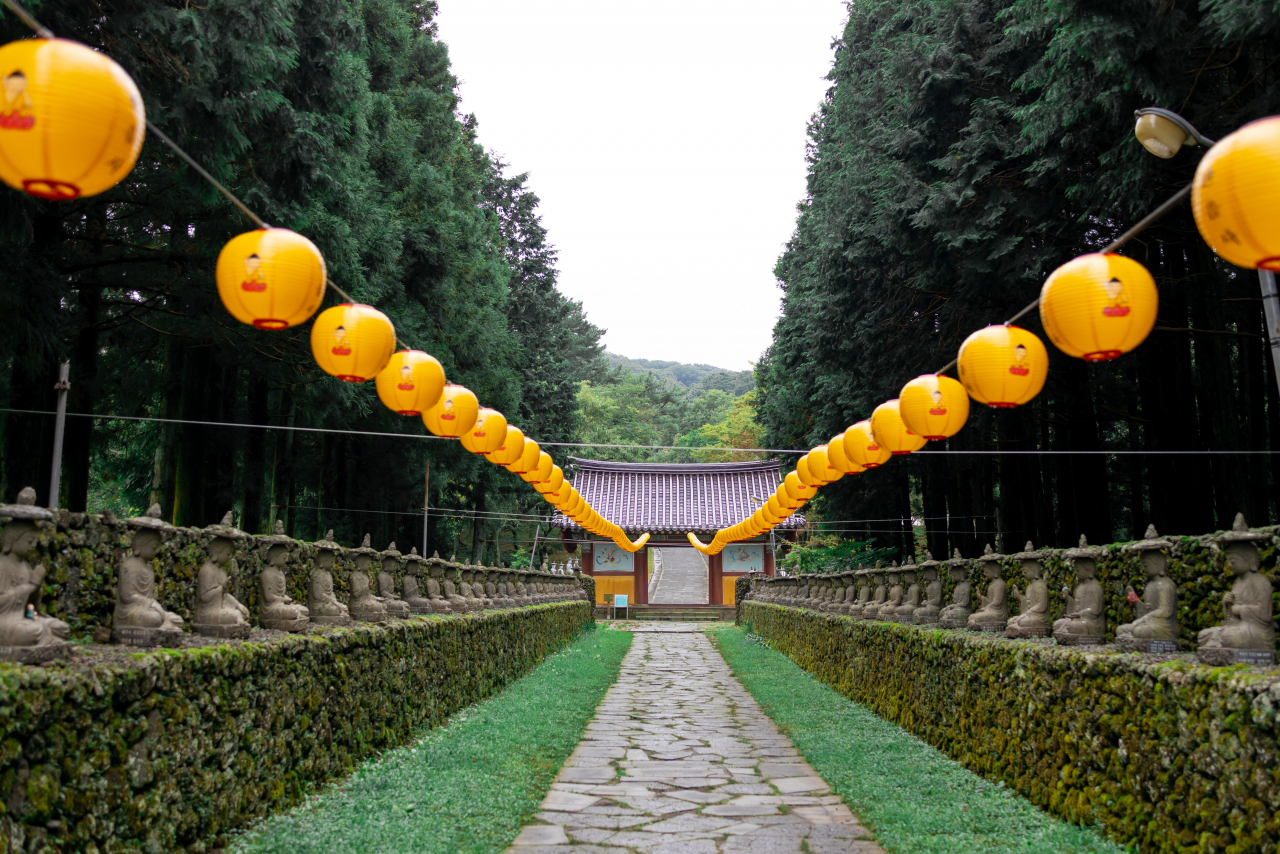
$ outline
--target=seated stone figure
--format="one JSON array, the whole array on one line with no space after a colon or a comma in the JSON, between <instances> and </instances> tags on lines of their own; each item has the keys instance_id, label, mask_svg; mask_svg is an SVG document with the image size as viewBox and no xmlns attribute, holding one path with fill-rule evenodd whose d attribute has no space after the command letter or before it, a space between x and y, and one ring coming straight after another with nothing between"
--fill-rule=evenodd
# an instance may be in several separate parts
<instances>
[{"instance_id":1,"label":"seated stone figure","mask_svg":"<svg viewBox=\"0 0 1280 854\"><path fill-rule=\"evenodd\" d=\"M154 503L144 516L128 520L127 525L138 529L134 535L129 554L122 561L119 572L117 598L113 617L112 638L115 642L129 645L177 647L181 645L183 620L178 614L165 610L155 597L155 578L152 562L159 552L162 541L162 532L176 532L176 528L165 523L161 518L160 506Z\"/></svg>"},{"instance_id":2,"label":"seated stone figure","mask_svg":"<svg viewBox=\"0 0 1280 854\"><path fill-rule=\"evenodd\" d=\"M352 623L347 606L340 602L335 594L332 573L340 547L333 539L333 531L331 528L322 539L314 544L318 550L316 565L311 574L308 587L308 608L310 620L316 624L346 626Z\"/></svg>"},{"instance_id":3,"label":"seated stone figure","mask_svg":"<svg viewBox=\"0 0 1280 854\"><path fill-rule=\"evenodd\" d=\"M863 568L860 564L853 576L857 587L856 599L849 603L847 614L856 619L861 619L865 605L870 601L872 586L870 582L870 571Z\"/></svg>"},{"instance_id":4,"label":"seated stone figure","mask_svg":"<svg viewBox=\"0 0 1280 854\"><path fill-rule=\"evenodd\" d=\"M485 569L483 575L485 595L490 604L491 608L499 609L503 607L502 600L498 587L498 573L495 567L490 567Z\"/></svg>"},{"instance_id":5,"label":"seated stone figure","mask_svg":"<svg viewBox=\"0 0 1280 854\"><path fill-rule=\"evenodd\" d=\"M307 607L293 601L287 592L287 581L285 569L290 557L290 547L294 541L284 533L283 520L276 520L274 535L259 538L268 545L267 562L260 575L262 597L260 605L259 625L265 629L294 632L306 630L309 620L309 612Z\"/></svg>"},{"instance_id":6,"label":"seated stone figure","mask_svg":"<svg viewBox=\"0 0 1280 854\"><path fill-rule=\"evenodd\" d=\"M396 618L404 618L410 615L410 605L400 597L396 589L396 575L400 570L401 566L400 562L401 554L396 548L394 540L380 555L380 570L377 575L378 589L378 597L383 600L383 604L389 617Z\"/></svg>"},{"instance_id":7,"label":"seated stone figure","mask_svg":"<svg viewBox=\"0 0 1280 854\"><path fill-rule=\"evenodd\" d=\"M412 614L427 614L432 612L431 601L422 595L419 588L419 575L425 575L426 560L418 554L416 547L412 547L410 554L406 556L407 566L405 574L402 580L403 597Z\"/></svg>"},{"instance_id":8,"label":"seated stone figure","mask_svg":"<svg viewBox=\"0 0 1280 854\"><path fill-rule=\"evenodd\" d=\"M1005 635L1010 638L1047 637L1052 633L1052 622L1049 615L1049 593L1047 584L1043 579L1043 552L1035 550L1033 544L1028 540L1024 552L1014 555L1021 563L1024 577L1028 579L1028 586L1025 595L1013 586L1012 591L1020 606L1020 613L1007 621Z\"/></svg>"},{"instance_id":9,"label":"seated stone figure","mask_svg":"<svg viewBox=\"0 0 1280 854\"><path fill-rule=\"evenodd\" d=\"M972 591L968 576L969 560L961 557L958 547L954 550L953 557L944 564L948 567L949 578L954 584L951 603L942 609L939 615L939 624L942 628L955 629L966 629L968 620L972 612Z\"/></svg>"},{"instance_id":10,"label":"seated stone figure","mask_svg":"<svg viewBox=\"0 0 1280 854\"><path fill-rule=\"evenodd\" d=\"M924 588L921 602L912 615L913 622L917 624L937 623L941 611L942 599L942 583L939 578L938 571L939 562L933 559L932 554L926 551L926 560L920 563L918 569L924 580Z\"/></svg>"},{"instance_id":11,"label":"seated stone figure","mask_svg":"<svg viewBox=\"0 0 1280 854\"><path fill-rule=\"evenodd\" d=\"M429 576L426 581L427 595L431 608L431 613L443 614L451 611L449 602L444 593L443 587L445 564L437 552L427 562L429 569Z\"/></svg>"},{"instance_id":12,"label":"seated stone figure","mask_svg":"<svg viewBox=\"0 0 1280 854\"><path fill-rule=\"evenodd\" d=\"M247 535L233 527L230 510L218 525L210 525L204 530L213 537L208 546L208 556L197 575L197 594L192 623L194 630L202 635L224 638L248 638L250 634L249 611L229 592L230 576L226 568L234 566L233 556L236 542L247 539Z\"/></svg>"},{"instance_id":13,"label":"seated stone figure","mask_svg":"<svg viewBox=\"0 0 1280 854\"><path fill-rule=\"evenodd\" d=\"M1174 544L1167 539L1161 538L1153 525L1148 525L1144 540L1130 544L1126 550L1140 553L1142 569L1148 580L1141 600L1130 586L1126 592L1127 599L1135 606L1135 621L1116 627L1116 646L1128 651L1153 652L1177 652L1180 630L1178 620L1178 592L1176 583L1167 576L1169 553Z\"/></svg>"},{"instance_id":14,"label":"seated stone figure","mask_svg":"<svg viewBox=\"0 0 1280 854\"><path fill-rule=\"evenodd\" d=\"M357 621L381 623L389 617L384 600L373 592L369 576L373 558L380 553L370 547L370 535L366 534L359 548L352 550L355 556L355 569L350 576L350 614Z\"/></svg>"},{"instance_id":15,"label":"seated stone figure","mask_svg":"<svg viewBox=\"0 0 1280 854\"><path fill-rule=\"evenodd\" d=\"M443 586L445 595L452 613L469 613L475 610L469 598L462 595L459 588L461 581L461 567L455 563L456 556L451 558L444 574Z\"/></svg>"},{"instance_id":16,"label":"seated stone figure","mask_svg":"<svg viewBox=\"0 0 1280 854\"><path fill-rule=\"evenodd\" d=\"M921 592L917 580L917 567L913 564L908 564L902 568L903 582L907 589L903 595L902 603L895 609L894 620L898 622L912 622L916 610L919 606Z\"/></svg>"},{"instance_id":17,"label":"seated stone figure","mask_svg":"<svg viewBox=\"0 0 1280 854\"><path fill-rule=\"evenodd\" d=\"M1220 666L1240 662L1265 665L1275 664L1275 635L1273 623L1273 590L1271 581L1259 572L1261 557L1257 543L1272 540L1269 534L1250 531L1242 514L1237 514L1232 530L1216 538L1217 543L1225 552L1227 566L1235 577L1231 590L1223 597L1224 617L1221 625L1202 630L1198 637L1197 656L1202 663Z\"/></svg>"},{"instance_id":18,"label":"seated stone figure","mask_svg":"<svg viewBox=\"0 0 1280 854\"><path fill-rule=\"evenodd\" d=\"M27 486L19 494L15 505L0 505L0 516L10 519L0 534L0 658L32 664L44 662L67 654L71 646L65 642L70 634L70 627L63 621L41 614L43 580L47 569L43 564L31 565L39 545L39 531L35 522L54 520L49 510L35 506L35 490Z\"/></svg>"},{"instance_id":19,"label":"seated stone figure","mask_svg":"<svg viewBox=\"0 0 1280 854\"><path fill-rule=\"evenodd\" d=\"M882 603L875 618L882 621L892 621L896 616L897 609L902 603L904 591L902 584L902 573L895 560L887 571L889 587L886 600Z\"/></svg>"},{"instance_id":20,"label":"seated stone figure","mask_svg":"<svg viewBox=\"0 0 1280 854\"><path fill-rule=\"evenodd\" d=\"M460 595L467 599L473 611L477 612L485 610L485 604L482 596L477 595L473 584L475 576L471 565L463 565L459 590Z\"/></svg>"},{"instance_id":21,"label":"seated stone figure","mask_svg":"<svg viewBox=\"0 0 1280 854\"><path fill-rule=\"evenodd\" d=\"M1094 645L1103 643L1105 628L1104 592L1101 584L1096 579L1096 561L1107 553L1105 549L1088 547L1086 536L1080 535L1078 547L1065 552L1064 557L1071 561L1078 583L1074 595L1064 590L1066 609L1064 617L1053 624L1053 636L1058 643L1068 645Z\"/></svg>"},{"instance_id":22,"label":"seated stone figure","mask_svg":"<svg viewBox=\"0 0 1280 854\"><path fill-rule=\"evenodd\" d=\"M872 570L871 577L874 588L871 601L864 606L862 613L864 619L874 620L878 618L880 608L884 605L888 597L888 588L885 583L885 575L878 561L876 567Z\"/></svg>"},{"instance_id":23,"label":"seated stone figure","mask_svg":"<svg viewBox=\"0 0 1280 854\"><path fill-rule=\"evenodd\" d=\"M978 559L983 565L984 574L989 581L986 594L978 593L980 609L969 616L966 626L971 630L987 632L1003 632L1009 619L1009 613L1006 583L1003 578L1001 562L1005 556L994 553L988 543L983 556Z\"/></svg>"}]
</instances>

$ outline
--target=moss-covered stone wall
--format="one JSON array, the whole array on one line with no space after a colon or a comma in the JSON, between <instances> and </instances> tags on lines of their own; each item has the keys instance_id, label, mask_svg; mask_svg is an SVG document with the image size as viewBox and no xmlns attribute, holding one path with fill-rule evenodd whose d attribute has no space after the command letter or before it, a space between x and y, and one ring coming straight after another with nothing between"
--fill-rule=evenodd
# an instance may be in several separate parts
<instances>
[{"instance_id":1,"label":"moss-covered stone wall","mask_svg":"<svg viewBox=\"0 0 1280 854\"><path fill-rule=\"evenodd\" d=\"M115 604L118 566L130 549L137 529L110 517L59 510L55 522L37 522L41 542L30 562L46 566L43 594L43 611L69 624L73 638L88 638L98 626L110 626ZM163 533L161 550L153 562L158 602L190 623L195 600L196 578L213 536L203 529L179 528ZM270 547L259 536L235 541L235 554L228 570L230 592L248 608L255 626L261 593L259 579ZM307 603L307 586L320 549L312 544L291 540L286 574L289 596L298 603ZM349 575L355 568L354 550L345 548L338 551L332 573L335 593L341 602L349 601ZM376 591L376 574L381 568L379 556L371 556L370 575ZM408 563L402 560L395 574L398 589ZM373 547L385 550L387 543L376 543ZM406 553L412 544L400 544Z\"/></svg>"},{"instance_id":2,"label":"moss-covered stone wall","mask_svg":"<svg viewBox=\"0 0 1280 854\"><path fill-rule=\"evenodd\" d=\"M226 831L270 811L297 803L309 788L343 774L376 751L405 742L421 725L440 723L455 712L498 691L593 623L590 602L579 601L460 616L421 617L374 626L326 629L270 640L131 654L121 650L101 663L86 653L46 668L0 663L0 851L202 852L223 845ZM114 545L109 541L77 546L91 553ZM197 539L178 544L178 553L198 548ZM93 561L74 558L68 567L93 567Z\"/></svg>"},{"instance_id":3,"label":"moss-covered stone wall","mask_svg":"<svg viewBox=\"0 0 1280 854\"><path fill-rule=\"evenodd\" d=\"M769 643L819 679L928 742L976 772L1010 785L1036 804L1068 820L1101 827L1108 836L1145 852L1275 852L1280 838L1280 670L1242 667L1220 668L1137 655L1084 653L1073 649L900 624L854 620L748 600L740 618Z\"/></svg>"}]
</instances>

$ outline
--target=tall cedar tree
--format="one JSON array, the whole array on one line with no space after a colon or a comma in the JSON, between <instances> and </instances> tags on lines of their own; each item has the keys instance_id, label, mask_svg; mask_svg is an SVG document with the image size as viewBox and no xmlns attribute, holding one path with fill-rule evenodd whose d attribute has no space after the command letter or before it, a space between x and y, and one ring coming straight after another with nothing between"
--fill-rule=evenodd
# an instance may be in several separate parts
<instances>
[{"instance_id":1,"label":"tall cedar tree","mask_svg":"<svg viewBox=\"0 0 1280 854\"><path fill-rule=\"evenodd\" d=\"M897 394L904 381L947 364L970 331L1003 320L1035 297L1048 272L1076 255L1099 249L1191 179L1201 151L1193 148L1166 162L1147 154L1133 137L1133 109L1153 104L1178 110L1216 139L1252 119L1280 112L1280 3L1245 0L954 0L872 0L851 5L825 98L810 127L808 191L792 238L776 268L785 306L756 378L768 446L808 447L825 441ZM1122 250L1146 265L1158 282L1161 300L1157 329L1139 351L1110 363L1087 365L1052 349L1048 386L1031 404L1012 411L975 410L960 435L927 448L954 451L1280 449L1280 405L1266 347L1256 275L1219 261L1198 237L1186 204ZM921 493L930 549L939 556L956 547L971 556L987 541L1008 549L1036 543L1069 546L1083 532L1095 543L1139 534L1150 521L1168 533L1194 533L1226 527L1239 509L1257 524L1276 519L1276 464L1265 457L970 455L906 457L823 489L821 511L828 519L910 519L910 494ZM913 549L908 520L888 539L906 554ZM1045 337L1034 312L1022 324Z\"/></svg>"}]
</instances>

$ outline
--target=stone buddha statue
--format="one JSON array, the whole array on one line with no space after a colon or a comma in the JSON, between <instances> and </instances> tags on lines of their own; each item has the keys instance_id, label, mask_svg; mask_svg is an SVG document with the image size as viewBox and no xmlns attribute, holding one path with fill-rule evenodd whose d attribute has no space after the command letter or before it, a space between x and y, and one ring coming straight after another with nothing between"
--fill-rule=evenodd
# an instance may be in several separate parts
<instances>
[{"instance_id":1,"label":"stone buddha statue","mask_svg":"<svg viewBox=\"0 0 1280 854\"><path fill-rule=\"evenodd\" d=\"M260 573L261 593L259 624L264 629L293 632L304 631L309 623L309 612L306 606L296 603L288 596L285 569L290 556L290 547L294 541L285 534L282 520L277 520L273 535L259 538L268 545L267 564Z\"/></svg>"},{"instance_id":2,"label":"stone buddha statue","mask_svg":"<svg viewBox=\"0 0 1280 854\"><path fill-rule=\"evenodd\" d=\"M861 619L863 615L863 609L870 599L872 587L871 588L869 571L859 565L858 569L853 573L852 580L856 587L856 598L850 602L846 613L856 619Z\"/></svg>"},{"instance_id":3,"label":"stone buddha statue","mask_svg":"<svg viewBox=\"0 0 1280 854\"><path fill-rule=\"evenodd\" d=\"M249 611L229 592L230 578L227 568L233 565L235 543L246 539L247 535L235 528L232 523L232 515L230 510L218 525L209 526L204 530L213 537L208 546L207 557L197 575L197 592L192 624L195 631L203 635L222 638L248 638L250 634Z\"/></svg>"},{"instance_id":4,"label":"stone buddha statue","mask_svg":"<svg viewBox=\"0 0 1280 854\"><path fill-rule=\"evenodd\" d=\"M521 607L533 604L528 588L525 583L525 577L526 573L522 570L516 570L515 577L516 601Z\"/></svg>"},{"instance_id":5,"label":"stone buddha statue","mask_svg":"<svg viewBox=\"0 0 1280 854\"><path fill-rule=\"evenodd\" d=\"M938 621L941 628L956 629L966 628L971 612L972 593L968 577L968 559L962 558L957 547L952 558L944 563L948 567L949 578L954 584L951 603L941 610Z\"/></svg>"},{"instance_id":6,"label":"stone buddha statue","mask_svg":"<svg viewBox=\"0 0 1280 854\"><path fill-rule=\"evenodd\" d=\"M918 564L918 575L922 576L923 584L920 603L916 608L912 616L912 621L916 624L932 624L938 621L942 604L942 583L938 575L939 562L935 560L930 552L926 551L926 560Z\"/></svg>"},{"instance_id":7,"label":"stone buddha statue","mask_svg":"<svg viewBox=\"0 0 1280 854\"><path fill-rule=\"evenodd\" d=\"M1009 612L1006 581L1003 579L1001 562L1005 556L993 552L991 545L987 544L983 556L977 559L983 564L983 570L988 582L986 594L978 593L980 608L969 616L966 626L971 630L987 632L1003 632L1009 619Z\"/></svg>"},{"instance_id":8,"label":"stone buddha statue","mask_svg":"<svg viewBox=\"0 0 1280 854\"><path fill-rule=\"evenodd\" d=\"M500 595L501 608L510 609L518 606L515 596L514 576L504 564L499 575L498 587Z\"/></svg>"},{"instance_id":9,"label":"stone buddha statue","mask_svg":"<svg viewBox=\"0 0 1280 854\"><path fill-rule=\"evenodd\" d=\"M347 626L352 624L347 606L341 603L335 596L332 573L340 547L333 539L333 530L329 529L323 539L314 544L318 550L315 566L312 571L308 586L308 611L311 622L321 625L340 626Z\"/></svg>"},{"instance_id":10,"label":"stone buddha statue","mask_svg":"<svg viewBox=\"0 0 1280 854\"><path fill-rule=\"evenodd\" d=\"M1023 552L1013 556L1020 561L1024 576L1028 581L1027 592L1023 594L1015 585L1012 589L1013 596L1019 603L1020 613L1007 621L1005 635L1010 638L1046 637L1052 633L1052 622L1049 615L1049 593L1047 584L1043 579L1043 552L1035 550L1033 545L1029 540Z\"/></svg>"},{"instance_id":11,"label":"stone buddha statue","mask_svg":"<svg viewBox=\"0 0 1280 854\"><path fill-rule=\"evenodd\" d=\"M883 621L891 621L896 615L897 608L902 604L904 589L902 585L902 571L895 560L887 571L889 587L886 600L878 610L876 619Z\"/></svg>"},{"instance_id":12,"label":"stone buddha statue","mask_svg":"<svg viewBox=\"0 0 1280 854\"><path fill-rule=\"evenodd\" d=\"M356 621L381 623L385 621L389 616L384 600L373 592L369 575L374 557L380 554L370 546L371 538L369 534L365 534L360 547L352 550L355 557L355 568L350 577L350 614Z\"/></svg>"},{"instance_id":13,"label":"stone buddha statue","mask_svg":"<svg viewBox=\"0 0 1280 854\"><path fill-rule=\"evenodd\" d=\"M443 584L444 588L444 594L449 604L450 612L460 614L469 613L474 609L471 601L460 592L461 575L461 568L455 561L457 557L451 557L450 563L445 569Z\"/></svg>"},{"instance_id":14,"label":"stone buddha statue","mask_svg":"<svg viewBox=\"0 0 1280 854\"><path fill-rule=\"evenodd\" d=\"M41 614L43 581L47 568L42 564L33 565L39 543L39 532L36 522L53 522L53 513L35 505L36 493L30 486L19 492L16 505L0 505L0 516L10 520L0 533L0 659L37 664L65 655L71 650L66 641L70 634L70 627L63 621Z\"/></svg>"},{"instance_id":15,"label":"stone buddha statue","mask_svg":"<svg viewBox=\"0 0 1280 854\"><path fill-rule=\"evenodd\" d=\"M842 573L841 577L842 595L841 600L833 612L840 615L847 615L855 600L857 594L856 579L852 570Z\"/></svg>"},{"instance_id":16,"label":"stone buddha statue","mask_svg":"<svg viewBox=\"0 0 1280 854\"><path fill-rule=\"evenodd\" d=\"M499 592L497 582L498 574L495 568L490 567L484 570L484 585L485 595L489 602L489 607L494 608L502 608L502 598Z\"/></svg>"},{"instance_id":17,"label":"stone buddha statue","mask_svg":"<svg viewBox=\"0 0 1280 854\"><path fill-rule=\"evenodd\" d=\"M871 601L863 606L862 614L864 619L878 619L880 609L888 599L888 588L885 583L885 574L881 567L881 563L878 560L871 574L874 587Z\"/></svg>"},{"instance_id":18,"label":"stone buddha statue","mask_svg":"<svg viewBox=\"0 0 1280 854\"><path fill-rule=\"evenodd\" d=\"M388 616L392 618L407 618L410 613L410 606L397 592L396 575L400 572L401 566L400 560L402 556L393 540L380 555L380 570L377 575L378 587L378 597L382 600Z\"/></svg>"},{"instance_id":19,"label":"stone buddha statue","mask_svg":"<svg viewBox=\"0 0 1280 854\"><path fill-rule=\"evenodd\" d=\"M160 550L163 532L174 533L177 529L162 521L159 504L153 504L145 515L128 520L127 525L136 528L129 553L124 558L119 569L117 595L112 628L112 640L125 645L176 647L181 645L183 620L178 614L167 611L156 599L153 563Z\"/></svg>"},{"instance_id":20,"label":"stone buddha statue","mask_svg":"<svg viewBox=\"0 0 1280 854\"><path fill-rule=\"evenodd\" d=\"M1073 595L1064 588L1065 610L1064 617L1053 624L1053 636L1060 645L1097 645L1103 643L1105 632L1105 599L1103 587L1096 579L1096 561L1107 553L1105 549L1088 547L1086 536L1081 534L1077 548L1066 551L1064 557L1070 560L1078 583Z\"/></svg>"},{"instance_id":21,"label":"stone buddha statue","mask_svg":"<svg viewBox=\"0 0 1280 854\"><path fill-rule=\"evenodd\" d=\"M1142 569L1148 581L1141 600L1131 586L1126 591L1127 600L1135 606L1135 621L1117 626L1115 644L1127 651L1177 653L1180 631L1178 621L1178 586L1167 574L1169 553L1174 544L1167 539L1161 538L1153 525L1149 525L1143 540L1130 544L1125 550L1139 553Z\"/></svg>"},{"instance_id":22,"label":"stone buddha statue","mask_svg":"<svg viewBox=\"0 0 1280 854\"><path fill-rule=\"evenodd\" d=\"M462 596L467 599L473 611L479 612L485 610L485 604L482 596L477 596L473 586L474 576L474 571L471 565L464 565L461 574L461 580L459 586L459 591Z\"/></svg>"},{"instance_id":23,"label":"stone buddha statue","mask_svg":"<svg viewBox=\"0 0 1280 854\"><path fill-rule=\"evenodd\" d=\"M1257 543L1270 541L1272 535L1249 530L1242 513L1237 515L1232 529L1217 537L1216 542L1225 553L1227 567L1235 577L1231 591L1223 596L1224 617L1221 625L1202 630L1198 635L1197 657L1203 663L1218 666L1239 663L1270 665L1275 663L1275 635L1273 623L1273 589L1271 581L1259 572L1261 557Z\"/></svg>"},{"instance_id":24,"label":"stone buddha statue","mask_svg":"<svg viewBox=\"0 0 1280 854\"><path fill-rule=\"evenodd\" d=\"M432 612L431 601L422 595L419 588L419 577L426 575L425 569L426 563L425 559L419 555L415 546L406 557L407 565L406 571L402 580L403 598L412 614L428 614Z\"/></svg>"},{"instance_id":25,"label":"stone buddha statue","mask_svg":"<svg viewBox=\"0 0 1280 854\"><path fill-rule=\"evenodd\" d=\"M431 608L431 613L441 614L450 612L450 605L443 589L445 562L439 556L438 552L434 552L432 557L427 561L429 574L426 581L427 595Z\"/></svg>"},{"instance_id":26,"label":"stone buddha statue","mask_svg":"<svg viewBox=\"0 0 1280 854\"><path fill-rule=\"evenodd\" d=\"M903 581L906 588L901 604L896 608L894 617L896 622L914 622L914 615L920 604L921 594L920 586L917 582L917 571L918 567L914 564L908 564L902 568Z\"/></svg>"}]
</instances>

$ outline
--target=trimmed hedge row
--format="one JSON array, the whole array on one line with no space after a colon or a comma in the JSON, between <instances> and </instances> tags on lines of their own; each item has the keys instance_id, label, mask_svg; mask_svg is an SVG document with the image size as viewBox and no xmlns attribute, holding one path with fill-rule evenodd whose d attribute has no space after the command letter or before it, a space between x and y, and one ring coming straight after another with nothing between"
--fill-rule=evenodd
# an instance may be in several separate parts
<instances>
[{"instance_id":1,"label":"trimmed hedge row","mask_svg":"<svg viewBox=\"0 0 1280 854\"><path fill-rule=\"evenodd\" d=\"M75 638L88 638L98 626L111 626L117 590L117 568L130 549L136 529L113 517L57 510L55 522L37 522L40 546L30 562L47 566L43 588L43 611L68 623ZM213 536L202 529L180 528L163 534L161 549L154 562L157 601L190 623L194 606L197 576ZM249 609L252 623L256 623L261 593L259 576L266 563L270 546L257 537L235 541L234 557L227 569L230 592ZM297 603L307 604L309 579L320 550L310 542L290 541L286 574L288 595ZM332 574L335 594L341 602L349 602L349 574L355 570L355 551L345 548L338 550ZM376 573L381 570L381 558L374 555L369 573L376 592ZM404 560L394 573L398 588L408 566ZM533 573L534 577L561 577Z\"/></svg>"},{"instance_id":2,"label":"trimmed hedge row","mask_svg":"<svg viewBox=\"0 0 1280 854\"><path fill-rule=\"evenodd\" d=\"M1100 826L1109 837L1147 852L1275 852L1280 844L1280 671L1251 668L1213 668L1179 660L1157 664L1137 655L1085 653L1072 649L899 624L854 620L749 600L741 611L745 625L818 679L940 749L975 772L1007 783L1040 807L1075 823Z\"/></svg>"},{"instance_id":3,"label":"trimmed hedge row","mask_svg":"<svg viewBox=\"0 0 1280 854\"><path fill-rule=\"evenodd\" d=\"M374 626L323 629L266 642L249 642L135 654L111 653L107 663L94 663L94 653L79 653L69 666L45 667L0 664L0 851L202 851L225 844L223 833L267 812L297 803L310 787L348 772L361 758L408 740L419 726L439 724L452 714L498 691L593 624L591 603L577 601L465 616L421 617Z\"/></svg>"}]
</instances>

